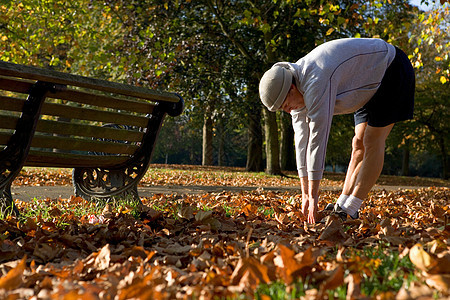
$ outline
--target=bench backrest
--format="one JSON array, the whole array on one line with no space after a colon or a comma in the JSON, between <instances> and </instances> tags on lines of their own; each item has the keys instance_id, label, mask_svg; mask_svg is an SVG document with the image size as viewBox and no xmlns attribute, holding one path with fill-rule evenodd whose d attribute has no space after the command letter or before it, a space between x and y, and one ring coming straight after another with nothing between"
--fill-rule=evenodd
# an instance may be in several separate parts
<instances>
[{"instance_id":1,"label":"bench backrest","mask_svg":"<svg viewBox=\"0 0 450 300\"><path fill-rule=\"evenodd\" d=\"M174 103L181 99L175 94L155 92L147 89L61 73L0 62L0 150L5 147L13 134L31 88L36 81L51 82L62 86L47 94L25 164L30 166L69 167L97 166L102 167L113 166L125 162L135 154L143 140L157 102L161 101Z\"/></svg>"}]
</instances>

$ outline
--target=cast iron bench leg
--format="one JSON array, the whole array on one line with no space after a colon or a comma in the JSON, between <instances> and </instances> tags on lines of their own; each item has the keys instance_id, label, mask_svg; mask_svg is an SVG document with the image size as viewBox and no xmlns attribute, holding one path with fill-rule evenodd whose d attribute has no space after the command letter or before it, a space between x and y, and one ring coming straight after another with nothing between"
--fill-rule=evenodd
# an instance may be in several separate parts
<instances>
[{"instance_id":1,"label":"cast iron bench leg","mask_svg":"<svg viewBox=\"0 0 450 300\"><path fill-rule=\"evenodd\" d=\"M180 101L176 103L159 103L155 107L153 112L148 122L144 138L140 150L126 163L113 169L93 168L74 168L72 177L74 189L74 194L87 200L102 199L108 201L114 198L125 197L132 197L133 200L141 202L137 189L137 185L146 172L151 159L151 155L160 129L166 113L172 116L179 115L183 110L184 102L180 96ZM107 127L120 127L120 125L110 124ZM97 154L102 156L102 153Z\"/></svg>"},{"instance_id":2,"label":"cast iron bench leg","mask_svg":"<svg viewBox=\"0 0 450 300\"><path fill-rule=\"evenodd\" d=\"M27 156L40 114L41 108L48 91L53 91L60 87L53 84L37 81L31 88L23 107L22 113L17 123L15 131L8 142L6 146L0 153L0 213L4 216L11 213L17 215L20 213L15 206L12 197L10 189L12 182L19 173L23 166Z\"/></svg>"}]
</instances>

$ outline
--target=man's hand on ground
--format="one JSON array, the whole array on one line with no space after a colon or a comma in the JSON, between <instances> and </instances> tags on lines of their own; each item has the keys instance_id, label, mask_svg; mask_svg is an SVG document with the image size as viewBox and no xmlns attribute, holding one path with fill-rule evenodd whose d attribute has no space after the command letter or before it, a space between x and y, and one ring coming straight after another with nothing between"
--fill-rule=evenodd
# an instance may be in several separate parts
<instances>
[{"instance_id":1,"label":"man's hand on ground","mask_svg":"<svg viewBox=\"0 0 450 300\"><path fill-rule=\"evenodd\" d=\"M303 194L302 199L302 212L305 217L306 218L308 223L314 224L316 221L318 217L317 216L317 212L318 208L317 207L317 203L313 198Z\"/></svg>"}]
</instances>

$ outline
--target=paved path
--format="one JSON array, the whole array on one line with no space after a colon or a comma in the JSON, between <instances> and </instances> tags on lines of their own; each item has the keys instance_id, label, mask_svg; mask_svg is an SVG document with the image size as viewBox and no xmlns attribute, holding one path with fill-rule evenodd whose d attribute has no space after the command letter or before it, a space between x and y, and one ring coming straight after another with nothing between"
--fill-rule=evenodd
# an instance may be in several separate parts
<instances>
[{"instance_id":1,"label":"paved path","mask_svg":"<svg viewBox=\"0 0 450 300\"><path fill-rule=\"evenodd\" d=\"M138 187L138 192L141 197L148 197L157 194L176 194L180 195L189 194L196 194L228 192L238 193L244 191L255 191L259 189L265 191L284 192L288 191L295 192L300 191L300 186L270 187L242 186L153 186L151 187ZM69 199L73 194L73 186L12 186L12 193L13 199L18 199L25 201L35 198L42 199L49 198L53 199L58 198ZM374 190L382 190L384 189L389 191L403 189L417 189L422 187L414 186L375 186ZM328 186L322 186L321 189L324 190L339 191L340 187Z\"/></svg>"}]
</instances>

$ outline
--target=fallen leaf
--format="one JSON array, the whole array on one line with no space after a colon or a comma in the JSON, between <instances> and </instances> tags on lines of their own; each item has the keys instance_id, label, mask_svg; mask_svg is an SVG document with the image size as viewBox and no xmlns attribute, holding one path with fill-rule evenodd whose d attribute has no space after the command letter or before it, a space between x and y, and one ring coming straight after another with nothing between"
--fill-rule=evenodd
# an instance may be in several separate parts
<instances>
[{"instance_id":1,"label":"fallen leaf","mask_svg":"<svg viewBox=\"0 0 450 300\"><path fill-rule=\"evenodd\" d=\"M181 218L187 219L189 220L194 218L194 214L193 214L195 210L193 206L183 206L185 207L181 207L178 211L178 216Z\"/></svg>"},{"instance_id":2,"label":"fallen leaf","mask_svg":"<svg viewBox=\"0 0 450 300\"><path fill-rule=\"evenodd\" d=\"M316 261L318 254L310 248L305 251L295 255L295 252L287 247L281 244L280 243L277 247L279 251L279 256L275 257L274 262L278 268L277 272L280 273L281 277L285 283L289 284L293 282L296 278L300 276L304 276L306 272L302 272L304 267L311 267Z\"/></svg>"},{"instance_id":3,"label":"fallen leaf","mask_svg":"<svg viewBox=\"0 0 450 300\"><path fill-rule=\"evenodd\" d=\"M432 274L426 276L426 283L431 287L436 289L441 292L446 294L450 294L450 274Z\"/></svg>"},{"instance_id":4,"label":"fallen leaf","mask_svg":"<svg viewBox=\"0 0 450 300\"><path fill-rule=\"evenodd\" d=\"M270 279L268 273L268 267L260 263L259 261L252 257L240 259L236 267L231 276L231 281L233 285L239 285L243 287L248 287L254 289L261 283L269 283Z\"/></svg>"},{"instance_id":5,"label":"fallen leaf","mask_svg":"<svg viewBox=\"0 0 450 300\"><path fill-rule=\"evenodd\" d=\"M405 282L397 294L396 297L397 300L404 300L427 299L433 299L433 297L434 289L431 288L425 284L420 283L416 282L411 282L409 285Z\"/></svg>"},{"instance_id":6,"label":"fallen leaf","mask_svg":"<svg viewBox=\"0 0 450 300\"><path fill-rule=\"evenodd\" d=\"M335 289L344 283L344 268L340 265L332 271L331 272L326 280L322 283L318 292L322 295L324 295L327 290L331 290Z\"/></svg>"},{"instance_id":7,"label":"fallen leaf","mask_svg":"<svg viewBox=\"0 0 450 300\"><path fill-rule=\"evenodd\" d=\"M347 299L361 299L361 287L360 287L362 279L360 274L358 273L351 273L350 275L346 277L345 282L347 282L348 283L346 300Z\"/></svg>"},{"instance_id":8,"label":"fallen leaf","mask_svg":"<svg viewBox=\"0 0 450 300\"><path fill-rule=\"evenodd\" d=\"M61 250L61 246L55 243L54 242L51 246L47 243L38 243L40 244L36 244L36 245L33 252L33 256L38 258L43 262L45 263L50 261L57 257L60 253L62 249Z\"/></svg>"},{"instance_id":9,"label":"fallen leaf","mask_svg":"<svg viewBox=\"0 0 450 300\"><path fill-rule=\"evenodd\" d=\"M101 249L95 259L94 264L95 267L100 270L103 270L109 267L111 256L110 245L108 244Z\"/></svg>"},{"instance_id":10,"label":"fallen leaf","mask_svg":"<svg viewBox=\"0 0 450 300\"><path fill-rule=\"evenodd\" d=\"M22 276L25 270L26 266L26 256L24 256L15 268L11 269L6 275L1 278L0 279L0 289L11 290L13 290L17 288L21 285L23 281Z\"/></svg>"},{"instance_id":11,"label":"fallen leaf","mask_svg":"<svg viewBox=\"0 0 450 300\"><path fill-rule=\"evenodd\" d=\"M334 243L341 243L345 242L348 237L347 236L344 231L342 227L342 223L338 216L333 215L329 215L327 219L324 229L319 237L319 240L322 240Z\"/></svg>"},{"instance_id":12,"label":"fallen leaf","mask_svg":"<svg viewBox=\"0 0 450 300\"><path fill-rule=\"evenodd\" d=\"M450 252L442 252L437 255L426 252L421 244L415 244L411 249L409 253L410 260L416 267L425 272L429 274L450 274Z\"/></svg>"},{"instance_id":13,"label":"fallen leaf","mask_svg":"<svg viewBox=\"0 0 450 300\"><path fill-rule=\"evenodd\" d=\"M196 215L195 216L195 220L200 222L212 217L213 211L211 210L207 211L198 211Z\"/></svg>"}]
</instances>

